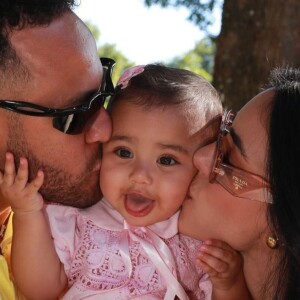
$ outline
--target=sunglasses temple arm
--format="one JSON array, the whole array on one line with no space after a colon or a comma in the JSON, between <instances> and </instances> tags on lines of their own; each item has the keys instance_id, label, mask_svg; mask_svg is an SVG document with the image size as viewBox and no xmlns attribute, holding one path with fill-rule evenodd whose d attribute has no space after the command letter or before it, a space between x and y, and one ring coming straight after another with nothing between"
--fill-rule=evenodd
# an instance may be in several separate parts
<instances>
[{"instance_id":1,"label":"sunglasses temple arm","mask_svg":"<svg viewBox=\"0 0 300 300\"><path fill-rule=\"evenodd\" d=\"M103 92L114 93L114 86L112 80L112 74L115 63L114 61L106 61L105 58L101 58L101 62L103 63L103 78L105 78L106 79L102 81L102 84L100 90L101 91Z\"/></svg>"}]
</instances>

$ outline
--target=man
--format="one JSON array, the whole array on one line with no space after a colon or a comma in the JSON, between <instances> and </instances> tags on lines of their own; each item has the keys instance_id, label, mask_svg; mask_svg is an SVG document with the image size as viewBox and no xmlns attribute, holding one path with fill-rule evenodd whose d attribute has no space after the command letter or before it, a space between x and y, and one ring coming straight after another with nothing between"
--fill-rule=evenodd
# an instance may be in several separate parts
<instances>
[{"instance_id":1,"label":"man","mask_svg":"<svg viewBox=\"0 0 300 300\"><path fill-rule=\"evenodd\" d=\"M38 169L44 169L45 179L41 192L45 200L80 207L90 206L101 198L99 183L99 170L101 166L100 153L100 143L107 141L111 134L111 121L103 106L103 92L96 97L92 98L103 83L103 69L98 57L95 41L87 27L71 10L74 0L15 0L11 1L1 1L0 8L0 169L3 170L6 151L14 153L17 165L21 156L28 157L31 177L35 175ZM3 216L0 226L0 243L4 236L7 218ZM0 215L7 216L7 204L0 199ZM46 108L71 109L62 111L54 111ZM84 113L73 115L73 111L85 110Z\"/></svg>"},{"instance_id":2,"label":"man","mask_svg":"<svg viewBox=\"0 0 300 300\"><path fill-rule=\"evenodd\" d=\"M1 27L0 100L25 101L49 108L60 108L73 107L88 102L101 85L103 72L97 53L95 41L87 27L83 23L69 8L73 1L51 0L28 1L17 4L18 1L10 1L5 11L1 10ZM30 116L2 109L4 104L0 102L0 158L2 171L6 150L14 153L17 163L21 155L29 159L30 170L31 176L35 175L38 169L42 168L45 173L45 182L41 192L46 200L81 207L89 206L101 198L98 180L100 165L99 144L109 139L111 132L111 123L108 115L103 108L96 110L81 134L64 134L53 126L55 120L51 117Z\"/></svg>"}]
</instances>

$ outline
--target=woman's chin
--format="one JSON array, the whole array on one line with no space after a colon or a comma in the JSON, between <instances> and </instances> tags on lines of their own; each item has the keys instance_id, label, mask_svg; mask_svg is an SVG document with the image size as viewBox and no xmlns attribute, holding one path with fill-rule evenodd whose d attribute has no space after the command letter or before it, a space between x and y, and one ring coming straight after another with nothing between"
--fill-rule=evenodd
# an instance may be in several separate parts
<instances>
[{"instance_id":1,"label":"woman's chin","mask_svg":"<svg viewBox=\"0 0 300 300\"><path fill-rule=\"evenodd\" d=\"M189 206L191 203L191 198L187 198L184 202L182 206L181 213L180 213L178 226L179 230L180 233L185 235L190 236L194 238L197 238L196 235L197 232L193 223L191 223L191 220L189 211Z\"/></svg>"}]
</instances>

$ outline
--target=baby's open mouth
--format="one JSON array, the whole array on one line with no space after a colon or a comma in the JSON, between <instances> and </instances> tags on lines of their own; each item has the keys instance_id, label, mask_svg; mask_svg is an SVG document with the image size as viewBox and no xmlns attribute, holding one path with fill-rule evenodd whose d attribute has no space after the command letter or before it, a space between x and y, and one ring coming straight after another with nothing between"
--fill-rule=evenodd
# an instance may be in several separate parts
<instances>
[{"instance_id":1,"label":"baby's open mouth","mask_svg":"<svg viewBox=\"0 0 300 300\"><path fill-rule=\"evenodd\" d=\"M154 201L139 194L133 193L131 194L126 194L125 196L125 200L124 205L125 203L125 208L129 214L130 214L136 217L142 217L146 215L151 212L151 211L154 206Z\"/></svg>"}]
</instances>

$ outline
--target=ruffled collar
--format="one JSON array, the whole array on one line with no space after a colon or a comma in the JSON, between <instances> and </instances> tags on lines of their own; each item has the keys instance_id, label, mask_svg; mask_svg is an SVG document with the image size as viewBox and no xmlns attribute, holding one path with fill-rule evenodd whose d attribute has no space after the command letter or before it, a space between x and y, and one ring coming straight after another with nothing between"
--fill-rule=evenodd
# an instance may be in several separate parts
<instances>
[{"instance_id":1,"label":"ruffled collar","mask_svg":"<svg viewBox=\"0 0 300 300\"><path fill-rule=\"evenodd\" d=\"M96 225L104 229L115 231L122 231L124 228L124 219L122 215L111 206L107 200L103 198L103 199L94 205L86 209L82 209L79 213L93 221ZM179 211L170 218L165 220L146 227L150 229L155 233L162 238L167 239L172 237L178 233L178 223Z\"/></svg>"}]
</instances>

